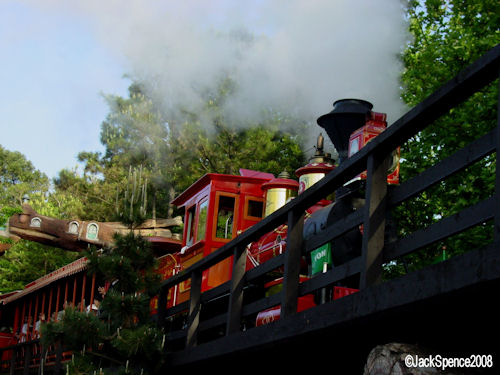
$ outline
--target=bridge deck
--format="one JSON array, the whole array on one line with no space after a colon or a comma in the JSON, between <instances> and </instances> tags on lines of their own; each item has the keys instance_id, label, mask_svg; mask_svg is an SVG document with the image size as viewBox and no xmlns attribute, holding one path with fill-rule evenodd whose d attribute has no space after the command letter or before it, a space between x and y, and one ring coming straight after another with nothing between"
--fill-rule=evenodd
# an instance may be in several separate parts
<instances>
[{"instance_id":1,"label":"bridge deck","mask_svg":"<svg viewBox=\"0 0 500 375\"><path fill-rule=\"evenodd\" d=\"M369 287L357 293L248 331L234 334L179 352L171 353L167 359L168 367L209 368L222 365L258 369L265 364L266 370L281 369L288 364L298 368L305 363L311 364L306 358L313 359L314 369L331 367L332 363L342 364L347 373L360 373L370 350L376 345L389 342L413 342L444 356L468 356L472 354L493 354L498 358L499 346L486 339L500 333L500 307L496 302L500 285L500 253L497 245L492 244L484 249L473 251L380 285Z\"/></svg>"}]
</instances>

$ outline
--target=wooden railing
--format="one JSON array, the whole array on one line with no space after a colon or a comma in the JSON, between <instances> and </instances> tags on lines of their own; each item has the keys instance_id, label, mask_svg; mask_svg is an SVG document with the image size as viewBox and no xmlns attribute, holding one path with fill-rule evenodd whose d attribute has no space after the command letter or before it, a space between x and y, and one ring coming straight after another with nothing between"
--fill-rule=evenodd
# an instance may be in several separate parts
<instances>
[{"instance_id":1,"label":"wooden railing","mask_svg":"<svg viewBox=\"0 0 500 375\"><path fill-rule=\"evenodd\" d=\"M52 347L48 348L43 347L39 339L13 345L8 347L0 348L0 373L19 374L41 373L52 374L60 374L62 371L62 364L69 359L63 357L63 349L60 341ZM43 371L39 370L43 367Z\"/></svg>"},{"instance_id":2,"label":"wooden railing","mask_svg":"<svg viewBox=\"0 0 500 375\"><path fill-rule=\"evenodd\" d=\"M159 298L158 324L167 330L167 344L165 348L170 352L195 348L199 343L201 334L216 328L228 338L243 334L242 323L246 317L254 317L258 312L281 304L281 319L284 323L296 314L299 297L322 289L354 275L358 275L360 291L382 282L382 265L487 221L493 221L493 249L500 247L500 171L497 167L494 194L482 201L404 237L388 243L384 235L387 215L390 210L498 150L500 143L500 115L495 129L410 180L389 191L386 184L387 168L392 151L479 90L498 78L500 69L500 45L494 48L398 120L361 150L295 199L211 254L187 269L163 282ZM303 228L306 209L338 189L364 170L367 170L365 205L313 237L303 240ZM299 277L301 258L320 246L337 238L363 224L362 250L359 256L341 265L301 283ZM245 273L247 245L284 223L288 225L286 252ZM32 357L38 342L30 342L0 349L0 354L7 357L0 369L2 373L27 373L36 359ZM234 255L232 280L205 292L201 292L203 271ZM259 284L272 270L283 269L283 287L281 292L268 297L248 301L245 296L251 284ZM187 279L191 279L190 300L166 310L167 294L169 290ZM202 319L203 306L215 301L224 301L225 310L221 313L209 315L207 319ZM167 327L171 318L188 312L185 324L181 329L173 330ZM52 371L57 374L61 371L62 351L60 346L56 349Z\"/></svg>"},{"instance_id":3,"label":"wooden railing","mask_svg":"<svg viewBox=\"0 0 500 375\"><path fill-rule=\"evenodd\" d=\"M357 153L295 199L216 251L182 272L163 282L159 300L158 323L164 326L173 317L184 311L188 311L185 327L177 330L167 330L168 341L185 343L179 350L192 348L198 345L200 333L220 326L227 337L241 331L242 319L273 306L281 305L281 320L296 314L299 297L319 290L353 275L359 275L359 286L361 290L381 282L383 264L412 253L419 249L489 220L494 220L494 235L492 241L496 243L500 240L500 205L498 195L500 183L500 173L497 167L495 193L487 199L391 243L385 243L384 235L387 213L396 206L496 151L500 143L500 132L497 125L495 129L419 175L388 192L386 181L388 165L392 151L479 90L491 83L498 77L500 65L500 46L496 46L482 57L394 123ZM304 211L345 184L364 170L367 170L365 205L306 242L303 238ZM338 237L363 224L363 235L361 255L303 283L298 282L301 258L320 246ZM245 273L246 251L247 245L284 223L288 224L287 247L284 253ZM280 267L284 268L283 287L280 293L248 303L244 299L246 287ZM233 275L231 281L201 294L202 272L231 256L234 256ZM190 300L170 309L165 308L169 289L188 279L191 280ZM204 305L221 296L228 296L227 307L223 313L202 321L201 316Z\"/></svg>"}]
</instances>

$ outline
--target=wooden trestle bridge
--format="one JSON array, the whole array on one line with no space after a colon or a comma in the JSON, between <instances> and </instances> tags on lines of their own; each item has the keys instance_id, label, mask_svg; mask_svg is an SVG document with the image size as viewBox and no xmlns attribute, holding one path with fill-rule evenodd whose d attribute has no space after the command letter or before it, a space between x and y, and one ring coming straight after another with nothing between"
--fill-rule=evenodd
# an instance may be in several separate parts
<instances>
[{"instance_id":1,"label":"wooden trestle bridge","mask_svg":"<svg viewBox=\"0 0 500 375\"><path fill-rule=\"evenodd\" d=\"M286 368L330 369L346 374L361 373L368 354L375 346L391 342L418 344L434 354L455 357L477 354L492 355L494 367L499 368L500 362L498 338L500 314L498 301L500 288L500 170L497 166L494 192L490 197L401 238L389 240L384 234L388 213L396 207L485 158L493 158L500 146L500 116L492 130L408 181L388 190L386 181L388 165L392 151L474 94L489 85L497 85L500 69L500 46L499 44L394 123L362 149L292 201L241 234L215 252L163 282L159 299L158 323L167 329L165 371L224 369L271 372ZM474 227L493 222L493 234L489 244L391 280L382 281L383 265ZM338 189L365 170L367 174L365 205L306 241L303 237L305 210ZM363 230L361 256L301 283L299 276L301 257L362 224ZM284 253L247 272L245 268L247 245L284 223L288 224L287 247ZM353 276L359 279L359 292L297 313L298 298L321 290ZM202 272L230 257L234 257L232 280L202 293ZM247 298L251 287L277 268L284 269L282 292L257 300ZM257 327L247 328L244 320L266 309L281 304L281 316L279 320ZM166 310L168 290L190 279L190 300ZM171 317L188 310L185 326L170 325ZM470 122L474 124L474 113L470 113ZM491 112L498 111L498 102Z\"/></svg>"},{"instance_id":2,"label":"wooden trestle bridge","mask_svg":"<svg viewBox=\"0 0 500 375\"><path fill-rule=\"evenodd\" d=\"M295 199L207 257L163 283L159 306L165 306L167 291L183 281L191 278L191 300L170 310L159 310L159 322L167 323L169 317L183 310L189 310L187 325L181 330L170 332L169 339L181 343L180 347L167 353L167 368L219 368L232 365L236 368L271 371L285 368L333 369L344 368L346 373L361 373L369 351L376 345L392 342L417 343L439 355L464 356L475 354L492 354L497 369L500 365L499 344L492 345L499 333L500 308L497 302L500 289L500 170L497 166L494 194L488 198L405 237L385 244L384 230L387 213L395 207L495 152L500 148L500 115L496 128L412 179L388 192L386 181L388 161L392 151L478 91L498 78L500 70L500 45L498 45L398 120L361 150ZM382 265L488 221L493 221L494 233L490 244L390 281L382 282ZM308 241L303 240L304 211L363 171L367 170L365 208L359 209ZM300 261L302 256L362 224L364 229L361 256L303 283L299 282ZM245 250L247 245L285 222L288 226L287 251L245 274ZM301 312L297 312L298 297L317 291L353 275L359 275L360 292ZM285 268L282 292L245 304L246 287L279 266ZM201 294L202 271L234 255L233 280ZM245 330L242 323L246 317L281 303L281 318L273 323ZM229 294L224 314L203 319L204 303ZM203 333L221 326L225 335L207 342ZM474 123L474 113L469 120Z\"/></svg>"}]
</instances>

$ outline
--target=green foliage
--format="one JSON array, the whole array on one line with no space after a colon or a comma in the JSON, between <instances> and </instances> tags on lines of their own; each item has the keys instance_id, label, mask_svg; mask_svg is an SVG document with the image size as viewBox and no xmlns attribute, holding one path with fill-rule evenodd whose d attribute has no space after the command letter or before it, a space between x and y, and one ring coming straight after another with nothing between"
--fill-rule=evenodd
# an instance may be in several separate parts
<instances>
[{"instance_id":1,"label":"green foliage","mask_svg":"<svg viewBox=\"0 0 500 375\"><path fill-rule=\"evenodd\" d=\"M18 213L22 213L22 209L20 207L4 206L0 208L0 227L1 227L5 226L11 216ZM2 241L2 237L0 237L0 241Z\"/></svg>"},{"instance_id":2,"label":"green foliage","mask_svg":"<svg viewBox=\"0 0 500 375\"><path fill-rule=\"evenodd\" d=\"M259 125L246 129L235 129L219 127L219 131L214 135L210 135L200 125L192 124L186 124L176 146L177 151L173 157L175 161L175 166L172 171L172 175L177 182L176 191L181 192L205 173L215 173L238 174L240 168L257 170L272 173L276 175L285 170L293 175L295 170L304 165L304 156L300 144L300 138L279 130L277 124L273 127L267 125Z\"/></svg>"},{"instance_id":3,"label":"green foliage","mask_svg":"<svg viewBox=\"0 0 500 375\"><path fill-rule=\"evenodd\" d=\"M229 98L236 88L230 78L220 80L219 85L206 92L206 105L200 113L193 113L187 108L180 108L175 116L164 113L160 104L141 83L135 82L130 85L128 98L110 95L104 96L111 110L101 126L101 141L106 150L104 154L85 152L79 153L79 161L84 164L84 172L82 177L74 171L62 170L55 182L57 191L77 196L83 203L86 210L79 217L109 222L115 218L116 196L118 192L120 202L124 197L130 174L130 167L141 168L142 179L147 182L147 204L144 208L147 217L171 217L174 211L169 202L204 174L208 172L238 174L239 168L253 169L272 173L276 175L286 169L291 174L305 163L301 145L301 134L305 134L306 122L269 110L262 115L262 121L258 123L249 123L244 119L228 122L221 106ZM118 218L121 222L128 216L122 204L120 210L124 216Z\"/></svg>"},{"instance_id":4,"label":"green foliage","mask_svg":"<svg viewBox=\"0 0 500 375\"><path fill-rule=\"evenodd\" d=\"M402 75L403 88L402 97L408 105L415 106L500 41L500 2L489 0L472 0L467 2L456 0L429 0L425 1L411 1L408 9L409 27L414 38L408 45L403 55L405 69ZM483 89L409 140L401 149L401 179L406 181L463 147L495 127L498 92L498 83L496 82ZM399 226L399 235L403 237L434 223L490 196L493 190L496 165L494 156L489 156L456 175L449 178L423 193L406 202L394 213ZM422 265L431 263L446 249L448 255L458 254L480 246L491 241L491 223L485 223L449 239L432 245L396 264L391 264L387 274L403 272L405 268L411 270Z\"/></svg>"},{"instance_id":5,"label":"green foliage","mask_svg":"<svg viewBox=\"0 0 500 375\"><path fill-rule=\"evenodd\" d=\"M67 368L67 372L73 375L86 375L93 374L95 370L92 361L90 357L85 355L80 352L74 353L70 362L66 364Z\"/></svg>"},{"instance_id":6,"label":"green foliage","mask_svg":"<svg viewBox=\"0 0 500 375\"><path fill-rule=\"evenodd\" d=\"M26 159L21 153L7 150L0 145L0 207L7 205L14 206L21 205L23 196L27 194L29 195L35 192L47 192L49 185L48 177L34 168L31 162Z\"/></svg>"},{"instance_id":7,"label":"green foliage","mask_svg":"<svg viewBox=\"0 0 500 375\"><path fill-rule=\"evenodd\" d=\"M141 369L151 371L160 363L163 335L162 331L152 324L150 313L150 299L159 291L160 277L154 272L157 262L147 240L131 231L124 235L116 234L114 247L101 249L91 248L85 254L88 259L88 274L96 275L98 280L106 281L111 285L100 304L98 316L81 312L66 308L63 321L47 323L44 332L44 340L47 345L62 338L65 348L81 351L80 356L68 369L73 373L80 373L90 366L93 370L102 367L111 372L120 371L124 373Z\"/></svg>"},{"instance_id":8,"label":"green foliage","mask_svg":"<svg viewBox=\"0 0 500 375\"><path fill-rule=\"evenodd\" d=\"M8 220L13 214L22 212L21 206L23 195L29 195L32 207L43 215L65 218L71 218L80 208L80 202L76 196L67 195L57 192L49 192L49 185L47 177L42 173L34 168L31 162L18 152L11 152L0 146L0 227L6 226ZM0 294L20 289L30 282L76 259L75 253L39 244L21 240L10 248L0 259ZM1 237L1 242L12 242Z\"/></svg>"},{"instance_id":9,"label":"green foliage","mask_svg":"<svg viewBox=\"0 0 500 375\"><path fill-rule=\"evenodd\" d=\"M109 166L103 170L108 178L90 174L88 171L84 176L80 176L76 170L69 170L65 169L59 172L58 177L54 179L54 183L57 195L61 197L75 197L80 204L75 205L74 216L84 220L111 221L115 214L116 192L126 179L126 171L113 166Z\"/></svg>"},{"instance_id":10,"label":"green foliage","mask_svg":"<svg viewBox=\"0 0 500 375\"><path fill-rule=\"evenodd\" d=\"M152 360L161 349L163 336L155 326L145 324L136 328L120 331L113 340L113 346L123 353L126 357L136 361Z\"/></svg>"},{"instance_id":11,"label":"green foliage","mask_svg":"<svg viewBox=\"0 0 500 375\"><path fill-rule=\"evenodd\" d=\"M51 321L42 325L41 331L41 339L43 344L47 346L59 340L63 340L66 348L75 351L79 351L84 348L98 348L100 343L102 343L103 335L106 335L106 328L103 321L93 314L88 314L71 307L67 307L64 311L63 317L61 321Z\"/></svg>"},{"instance_id":12,"label":"green foliage","mask_svg":"<svg viewBox=\"0 0 500 375\"><path fill-rule=\"evenodd\" d=\"M75 260L79 257L78 253L63 250L24 240L20 240L9 249L0 259L0 273L2 276L0 279L0 293L4 293L21 289L30 282Z\"/></svg>"}]
</instances>

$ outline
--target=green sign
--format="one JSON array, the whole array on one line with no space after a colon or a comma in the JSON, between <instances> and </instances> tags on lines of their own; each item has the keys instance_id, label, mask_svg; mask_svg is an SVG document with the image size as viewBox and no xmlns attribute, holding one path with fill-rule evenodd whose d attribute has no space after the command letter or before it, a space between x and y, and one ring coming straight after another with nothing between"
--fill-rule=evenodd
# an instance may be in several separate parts
<instances>
[{"instance_id":1,"label":"green sign","mask_svg":"<svg viewBox=\"0 0 500 375\"><path fill-rule=\"evenodd\" d=\"M324 264L330 265L332 264L331 247L331 242L324 245L311 252L312 275L323 272Z\"/></svg>"}]
</instances>

